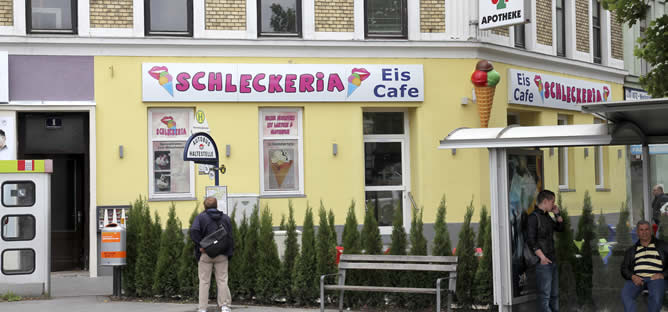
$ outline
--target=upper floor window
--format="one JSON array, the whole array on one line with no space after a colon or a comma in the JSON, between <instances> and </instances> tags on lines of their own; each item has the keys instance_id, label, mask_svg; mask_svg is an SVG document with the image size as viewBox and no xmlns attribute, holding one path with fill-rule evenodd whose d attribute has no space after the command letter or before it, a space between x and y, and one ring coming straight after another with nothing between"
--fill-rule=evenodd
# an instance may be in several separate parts
<instances>
[{"instance_id":1,"label":"upper floor window","mask_svg":"<svg viewBox=\"0 0 668 312\"><path fill-rule=\"evenodd\" d=\"M27 33L44 33L67 34L77 34L77 1L73 0L27 0L26 5Z\"/></svg>"},{"instance_id":2,"label":"upper floor window","mask_svg":"<svg viewBox=\"0 0 668 312\"><path fill-rule=\"evenodd\" d=\"M514 43L515 47L520 48L526 48L525 39L525 24L519 24L514 26Z\"/></svg>"},{"instance_id":3,"label":"upper floor window","mask_svg":"<svg viewBox=\"0 0 668 312\"><path fill-rule=\"evenodd\" d=\"M192 36L193 30L193 4L192 0L145 0L145 34L150 35Z\"/></svg>"},{"instance_id":4,"label":"upper floor window","mask_svg":"<svg viewBox=\"0 0 668 312\"><path fill-rule=\"evenodd\" d=\"M557 56L566 56L566 50L565 27L565 0L556 0L556 26Z\"/></svg>"},{"instance_id":5,"label":"upper floor window","mask_svg":"<svg viewBox=\"0 0 668 312\"><path fill-rule=\"evenodd\" d=\"M258 0L258 27L260 36L276 36L301 37L301 0Z\"/></svg>"},{"instance_id":6,"label":"upper floor window","mask_svg":"<svg viewBox=\"0 0 668 312\"><path fill-rule=\"evenodd\" d=\"M600 16L601 12L600 7L598 0L592 0L592 26L593 48L593 58L594 62L600 64L601 62L601 21Z\"/></svg>"},{"instance_id":7,"label":"upper floor window","mask_svg":"<svg viewBox=\"0 0 668 312\"><path fill-rule=\"evenodd\" d=\"M365 0L365 30L367 38L407 38L407 0Z\"/></svg>"}]
</instances>

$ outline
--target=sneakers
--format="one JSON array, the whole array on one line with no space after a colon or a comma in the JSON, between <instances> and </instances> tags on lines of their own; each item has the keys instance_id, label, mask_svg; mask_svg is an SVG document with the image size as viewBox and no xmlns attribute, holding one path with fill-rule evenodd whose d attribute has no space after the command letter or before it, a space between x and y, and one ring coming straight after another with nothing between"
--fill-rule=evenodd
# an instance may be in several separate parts
<instances>
[{"instance_id":1,"label":"sneakers","mask_svg":"<svg viewBox=\"0 0 668 312\"><path fill-rule=\"evenodd\" d=\"M227 306L222 306L221 308L221 312L231 312L231 309Z\"/></svg>"}]
</instances>

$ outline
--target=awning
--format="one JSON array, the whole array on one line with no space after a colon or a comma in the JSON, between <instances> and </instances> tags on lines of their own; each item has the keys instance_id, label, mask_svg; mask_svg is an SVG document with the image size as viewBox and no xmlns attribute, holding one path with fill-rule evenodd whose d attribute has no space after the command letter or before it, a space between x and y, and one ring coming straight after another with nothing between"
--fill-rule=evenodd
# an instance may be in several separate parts
<instances>
[{"instance_id":1,"label":"awning","mask_svg":"<svg viewBox=\"0 0 668 312\"><path fill-rule=\"evenodd\" d=\"M636 100L613 102L606 102L590 104L582 104L581 108L583 112L596 114L608 120L614 124L613 135L613 144L663 144L668 143L668 98L662 98L658 99Z\"/></svg>"}]
</instances>

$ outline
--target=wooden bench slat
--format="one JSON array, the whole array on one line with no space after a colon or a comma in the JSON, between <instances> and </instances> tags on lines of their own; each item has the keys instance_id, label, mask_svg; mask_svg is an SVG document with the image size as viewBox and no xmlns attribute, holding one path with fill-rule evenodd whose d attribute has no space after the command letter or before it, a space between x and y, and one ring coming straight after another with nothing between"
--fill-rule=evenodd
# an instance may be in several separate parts
<instances>
[{"instance_id":1,"label":"wooden bench slat","mask_svg":"<svg viewBox=\"0 0 668 312\"><path fill-rule=\"evenodd\" d=\"M330 290L344 290L357 291L380 292L388 292L409 293L436 294L436 288L415 288L393 287L388 287L366 286L359 286L347 285L343 286L339 285L325 285L325 289ZM443 291L448 289L442 289Z\"/></svg>"},{"instance_id":2,"label":"wooden bench slat","mask_svg":"<svg viewBox=\"0 0 668 312\"><path fill-rule=\"evenodd\" d=\"M381 262L410 262L433 263L457 263L457 256L409 256L387 255L370 255L348 254L342 254L340 260L343 261L363 261L372 262L376 261Z\"/></svg>"},{"instance_id":3,"label":"wooden bench slat","mask_svg":"<svg viewBox=\"0 0 668 312\"><path fill-rule=\"evenodd\" d=\"M369 269L386 270L419 271L429 271L452 272L456 272L456 265L428 264L402 263L378 263L344 262L339 262L339 269Z\"/></svg>"}]
</instances>

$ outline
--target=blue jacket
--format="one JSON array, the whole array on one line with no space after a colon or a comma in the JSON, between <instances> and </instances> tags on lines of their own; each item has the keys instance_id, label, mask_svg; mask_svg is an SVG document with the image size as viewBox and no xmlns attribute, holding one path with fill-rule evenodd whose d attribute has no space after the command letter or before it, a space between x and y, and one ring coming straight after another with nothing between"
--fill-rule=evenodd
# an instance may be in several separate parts
<instances>
[{"instance_id":1,"label":"blue jacket","mask_svg":"<svg viewBox=\"0 0 668 312\"><path fill-rule=\"evenodd\" d=\"M190 230L190 236L195 245L195 256L198 262L201 256L200 247L200 241L205 237L218 229L218 224L222 223L229 234L232 242L230 248L224 253L230 260L234 253L234 237L230 218L225 214L215 208L210 208L199 214L194 220Z\"/></svg>"}]
</instances>

